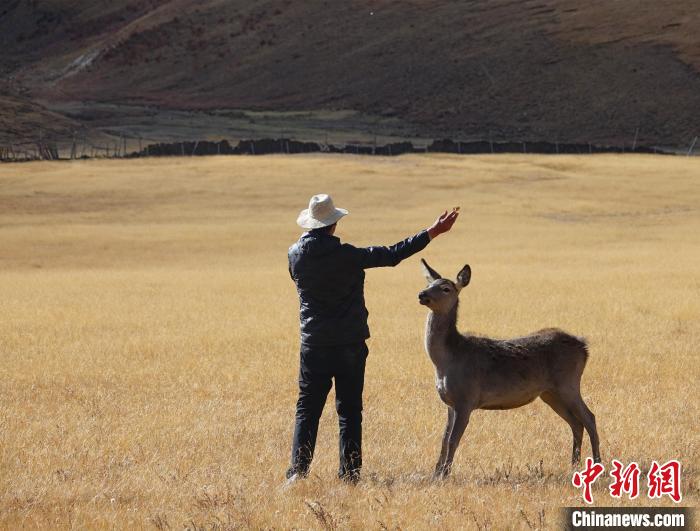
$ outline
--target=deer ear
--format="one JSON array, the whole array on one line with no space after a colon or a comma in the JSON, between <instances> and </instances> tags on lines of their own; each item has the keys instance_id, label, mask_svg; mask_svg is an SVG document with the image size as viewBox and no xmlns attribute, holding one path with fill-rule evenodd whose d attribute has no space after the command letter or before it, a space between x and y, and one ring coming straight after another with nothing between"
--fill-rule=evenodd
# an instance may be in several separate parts
<instances>
[{"instance_id":1,"label":"deer ear","mask_svg":"<svg viewBox=\"0 0 700 531\"><path fill-rule=\"evenodd\" d=\"M431 283L437 280L442 278L441 275L431 268L424 259L421 259L423 273L428 283Z\"/></svg>"},{"instance_id":2,"label":"deer ear","mask_svg":"<svg viewBox=\"0 0 700 531\"><path fill-rule=\"evenodd\" d=\"M461 289L465 287L469 284L471 276L471 269L469 265L465 265L460 271L457 276L457 280L456 284L459 289Z\"/></svg>"}]
</instances>

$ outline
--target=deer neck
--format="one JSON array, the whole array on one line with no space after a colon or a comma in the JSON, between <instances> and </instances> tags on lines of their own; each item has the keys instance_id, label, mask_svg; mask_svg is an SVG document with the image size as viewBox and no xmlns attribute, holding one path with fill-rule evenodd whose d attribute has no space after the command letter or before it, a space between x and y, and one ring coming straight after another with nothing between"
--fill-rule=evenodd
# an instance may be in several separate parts
<instances>
[{"instance_id":1,"label":"deer neck","mask_svg":"<svg viewBox=\"0 0 700 531\"><path fill-rule=\"evenodd\" d=\"M432 311L428 314L426 325L426 330L425 345L427 353L438 370L447 365L452 357L452 347L455 343L455 339L460 337L456 327L458 308L457 302L452 309L447 314L439 314Z\"/></svg>"}]
</instances>

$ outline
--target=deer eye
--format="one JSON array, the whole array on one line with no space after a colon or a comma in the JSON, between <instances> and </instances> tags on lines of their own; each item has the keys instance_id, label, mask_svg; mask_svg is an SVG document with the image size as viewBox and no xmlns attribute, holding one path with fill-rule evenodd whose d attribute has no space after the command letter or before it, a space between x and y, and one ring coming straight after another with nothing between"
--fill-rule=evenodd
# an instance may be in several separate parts
<instances>
[{"instance_id":1,"label":"deer eye","mask_svg":"<svg viewBox=\"0 0 700 531\"><path fill-rule=\"evenodd\" d=\"M447 287L443 287L442 290L443 292L448 293L450 292L450 289Z\"/></svg>"}]
</instances>

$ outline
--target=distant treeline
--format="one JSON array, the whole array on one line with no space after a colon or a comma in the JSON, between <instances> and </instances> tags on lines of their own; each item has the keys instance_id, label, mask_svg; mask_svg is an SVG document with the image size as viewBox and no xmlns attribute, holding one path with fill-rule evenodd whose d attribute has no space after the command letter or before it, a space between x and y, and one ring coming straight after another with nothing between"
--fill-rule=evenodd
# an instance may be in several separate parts
<instances>
[{"instance_id":1,"label":"distant treeline","mask_svg":"<svg viewBox=\"0 0 700 531\"><path fill-rule=\"evenodd\" d=\"M469 154L510 153L569 154L615 153L633 152L642 153L668 153L656 148L645 146L635 146L634 149L614 146L603 146L592 144L555 143L542 141L534 142L501 142L481 141L463 142L446 139L434 141L425 147L418 147L409 142L399 142L382 145L362 144L348 144L340 146L310 142L303 142L282 138L277 139L265 138L257 140L241 140L235 147L225 140L218 142L205 141L150 144L140 151L126 156L138 157L143 156L182 156L205 155L260 155L282 153L293 154L319 152L390 156L408 153L423 153L427 152Z\"/></svg>"},{"instance_id":2,"label":"distant treeline","mask_svg":"<svg viewBox=\"0 0 700 531\"><path fill-rule=\"evenodd\" d=\"M336 145L316 142L305 142L284 138L266 138L255 140L241 140L234 146L226 140L217 142L207 141L193 141L150 144L141 149L141 139L137 139L139 143L139 151L128 152L126 137L121 137L119 142L105 146L72 143L69 159L112 158L159 156L250 155L313 153L317 152L392 156L410 153L424 153L428 152L465 154L514 153L558 154L629 153L645 153L674 154L659 148L637 145L625 147L538 141L539 142L456 141L448 139L435 140L428 145L416 146L407 141L379 145L374 143ZM10 162L40 160L59 160L65 158L65 150L62 157L56 143L38 142L30 145L18 146L0 146L0 162ZM692 152L697 138L688 151L689 156Z\"/></svg>"}]
</instances>

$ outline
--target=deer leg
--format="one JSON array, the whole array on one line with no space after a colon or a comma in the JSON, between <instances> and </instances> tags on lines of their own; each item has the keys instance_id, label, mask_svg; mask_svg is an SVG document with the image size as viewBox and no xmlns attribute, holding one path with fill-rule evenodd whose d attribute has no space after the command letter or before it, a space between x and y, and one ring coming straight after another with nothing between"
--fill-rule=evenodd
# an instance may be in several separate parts
<instances>
[{"instance_id":1,"label":"deer leg","mask_svg":"<svg viewBox=\"0 0 700 531\"><path fill-rule=\"evenodd\" d=\"M471 409L455 409L453 426L448 438L447 453L445 460L439 474L443 478L449 475L451 468L454 455L463 434L468 424L471 411Z\"/></svg>"},{"instance_id":2,"label":"deer leg","mask_svg":"<svg viewBox=\"0 0 700 531\"><path fill-rule=\"evenodd\" d=\"M598 437L595 417L583 400L579 390L577 388L575 396L561 396L567 407L583 424L590 438L594 461L597 463L601 461L599 447L599 437Z\"/></svg>"},{"instance_id":3,"label":"deer leg","mask_svg":"<svg viewBox=\"0 0 700 531\"><path fill-rule=\"evenodd\" d=\"M580 396L579 397L580 419L583 423L589 435L591 443L594 461L597 463L601 462L599 446L599 440L596 423L595 416L590 410Z\"/></svg>"},{"instance_id":4,"label":"deer leg","mask_svg":"<svg viewBox=\"0 0 700 531\"><path fill-rule=\"evenodd\" d=\"M564 420L568 423L572 431L573 437L572 464L575 465L579 464L580 460L581 448L584 425L565 405L563 401L555 393L549 392L545 392L539 397L548 405Z\"/></svg>"},{"instance_id":5,"label":"deer leg","mask_svg":"<svg viewBox=\"0 0 700 531\"><path fill-rule=\"evenodd\" d=\"M449 438L453 428L455 420L455 410L450 406L448 406L448 416L442 441L441 452L435 468L434 479L437 479L444 476L443 472L444 468L444 464L447 456L448 444Z\"/></svg>"}]
</instances>

